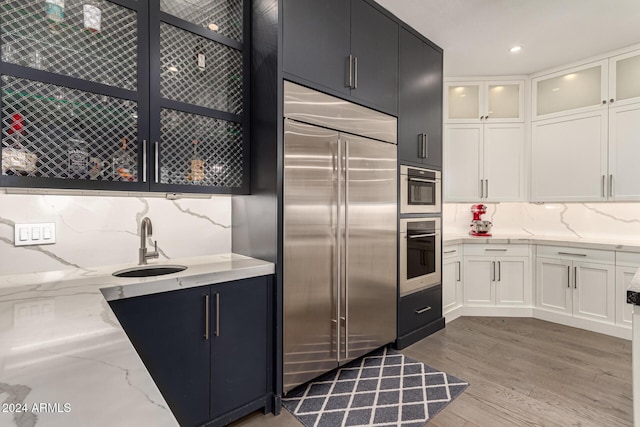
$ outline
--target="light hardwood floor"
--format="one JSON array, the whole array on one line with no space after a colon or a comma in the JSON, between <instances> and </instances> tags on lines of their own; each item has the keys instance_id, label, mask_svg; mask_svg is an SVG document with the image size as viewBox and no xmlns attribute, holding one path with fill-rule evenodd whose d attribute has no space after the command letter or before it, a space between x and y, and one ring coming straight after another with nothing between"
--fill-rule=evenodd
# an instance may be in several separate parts
<instances>
[{"instance_id":1,"label":"light hardwood floor","mask_svg":"<svg viewBox=\"0 0 640 427\"><path fill-rule=\"evenodd\" d=\"M450 323L442 330L402 351L407 356L468 381L470 385L458 398L430 420L429 426L607 426L632 426L631 342L617 338L529 318L462 317ZM297 427L301 425L290 413L283 409L279 417L254 413L232 425L239 426Z\"/></svg>"}]
</instances>

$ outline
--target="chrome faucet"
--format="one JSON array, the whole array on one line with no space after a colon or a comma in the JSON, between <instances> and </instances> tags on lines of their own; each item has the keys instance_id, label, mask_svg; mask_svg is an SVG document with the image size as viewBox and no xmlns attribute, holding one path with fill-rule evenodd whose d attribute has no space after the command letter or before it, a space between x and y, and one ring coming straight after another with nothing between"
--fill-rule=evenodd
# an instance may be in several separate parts
<instances>
[{"instance_id":1,"label":"chrome faucet","mask_svg":"<svg viewBox=\"0 0 640 427\"><path fill-rule=\"evenodd\" d=\"M141 222L140 227L140 237L139 260L139 265L143 265L147 264L147 260L151 258L158 258L159 254L157 250L157 241L154 241L154 251L149 253L146 244L146 236L152 236L152 225L151 221L148 217L144 217Z\"/></svg>"}]
</instances>

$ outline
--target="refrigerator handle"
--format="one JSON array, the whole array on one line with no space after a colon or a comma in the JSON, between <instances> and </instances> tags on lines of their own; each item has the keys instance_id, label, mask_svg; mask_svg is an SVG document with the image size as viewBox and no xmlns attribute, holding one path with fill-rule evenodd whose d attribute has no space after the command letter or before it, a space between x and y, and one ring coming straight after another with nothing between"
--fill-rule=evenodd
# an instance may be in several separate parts
<instances>
[{"instance_id":1,"label":"refrigerator handle","mask_svg":"<svg viewBox=\"0 0 640 427\"><path fill-rule=\"evenodd\" d=\"M337 301L336 308L336 347L338 360L340 359L341 349L341 295L342 291L341 282L341 213L341 201L342 191L341 187L342 159L341 140L338 138L337 145L337 192L336 215L336 292L337 298L333 301Z\"/></svg>"},{"instance_id":2,"label":"refrigerator handle","mask_svg":"<svg viewBox=\"0 0 640 427\"><path fill-rule=\"evenodd\" d=\"M346 140L344 144L345 158L345 162L344 166L345 174L344 186L345 190L344 217L345 238L344 253L344 279L345 293L344 300L345 344L345 358L349 359L349 324L348 320L349 316L349 283L348 279L349 253L349 232L348 228L349 220L349 144Z\"/></svg>"}]
</instances>

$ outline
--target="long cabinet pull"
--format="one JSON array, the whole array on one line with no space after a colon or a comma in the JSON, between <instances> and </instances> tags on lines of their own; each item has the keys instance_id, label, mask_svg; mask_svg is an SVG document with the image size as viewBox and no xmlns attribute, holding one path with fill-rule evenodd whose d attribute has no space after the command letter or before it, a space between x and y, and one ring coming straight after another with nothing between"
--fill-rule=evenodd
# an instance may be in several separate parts
<instances>
[{"instance_id":1,"label":"long cabinet pull","mask_svg":"<svg viewBox=\"0 0 640 427\"><path fill-rule=\"evenodd\" d=\"M480 180L480 198L483 198L484 196L484 191L483 180Z\"/></svg>"},{"instance_id":2,"label":"long cabinet pull","mask_svg":"<svg viewBox=\"0 0 640 427\"><path fill-rule=\"evenodd\" d=\"M562 252L558 252L559 255L563 255L576 256L586 257L588 255L586 254L576 253Z\"/></svg>"},{"instance_id":3,"label":"long cabinet pull","mask_svg":"<svg viewBox=\"0 0 640 427\"><path fill-rule=\"evenodd\" d=\"M602 197L605 198L606 196L605 192L606 190L606 182L605 184L606 179L606 175L602 175Z\"/></svg>"},{"instance_id":4,"label":"long cabinet pull","mask_svg":"<svg viewBox=\"0 0 640 427\"><path fill-rule=\"evenodd\" d=\"M358 58L354 56L353 59L354 63L353 68L353 76L354 74L353 81L353 89L357 89L358 83Z\"/></svg>"},{"instance_id":5,"label":"long cabinet pull","mask_svg":"<svg viewBox=\"0 0 640 427\"><path fill-rule=\"evenodd\" d=\"M487 248L487 249L484 250L487 251L492 251L501 252L505 252L509 249L503 248L499 248L495 249L491 248Z\"/></svg>"},{"instance_id":6,"label":"long cabinet pull","mask_svg":"<svg viewBox=\"0 0 640 427\"><path fill-rule=\"evenodd\" d=\"M208 294L204 296L205 314L204 335L204 339L207 340L209 339L210 317L210 299Z\"/></svg>"},{"instance_id":7,"label":"long cabinet pull","mask_svg":"<svg viewBox=\"0 0 640 427\"><path fill-rule=\"evenodd\" d=\"M491 272L491 280L492 282L495 281L495 263L496 262L492 261Z\"/></svg>"},{"instance_id":8,"label":"long cabinet pull","mask_svg":"<svg viewBox=\"0 0 640 427\"><path fill-rule=\"evenodd\" d=\"M159 180L159 145L158 141L155 141L154 148L154 165L155 163L154 173L155 183L157 184Z\"/></svg>"},{"instance_id":9,"label":"long cabinet pull","mask_svg":"<svg viewBox=\"0 0 640 427\"><path fill-rule=\"evenodd\" d=\"M488 179L485 179L485 198L488 198L489 196L489 192Z\"/></svg>"},{"instance_id":10,"label":"long cabinet pull","mask_svg":"<svg viewBox=\"0 0 640 427\"><path fill-rule=\"evenodd\" d=\"M574 267L574 289L577 289L577 267L578 266Z\"/></svg>"},{"instance_id":11,"label":"long cabinet pull","mask_svg":"<svg viewBox=\"0 0 640 427\"><path fill-rule=\"evenodd\" d=\"M457 276L456 281L459 282L461 281L461 262L459 261L457 261Z\"/></svg>"},{"instance_id":12,"label":"long cabinet pull","mask_svg":"<svg viewBox=\"0 0 640 427\"><path fill-rule=\"evenodd\" d=\"M142 169L142 173L143 183L147 183L147 139L143 140L143 147L142 145L143 150Z\"/></svg>"},{"instance_id":13,"label":"long cabinet pull","mask_svg":"<svg viewBox=\"0 0 640 427\"><path fill-rule=\"evenodd\" d=\"M350 54L347 58L347 62L345 80L345 86L349 88L353 88L353 55Z\"/></svg>"},{"instance_id":14,"label":"long cabinet pull","mask_svg":"<svg viewBox=\"0 0 640 427\"><path fill-rule=\"evenodd\" d=\"M500 282L501 280L501 263L499 260L497 263L498 272L498 276L497 281Z\"/></svg>"},{"instance_id":15,"label":"long cabinet pull","mask_svg":"<svg viewBox=\"0 0 640 427\"><path fill-rule=\"evenodd\" d=\"M456 253L456 250L451 250L447 251L442 252L445 254Z\"/></svg>"},{"instance_id":16,"label":"long cabinet pull","mask_svg":"<svg viewBox=\"0 0 640 427\"><path fill-rule=\"evenodd\" d=\"M216 292L215 296L216 300L216 325L214 334L216 337L220 335L220 294Z\"/></svg>"},{"instance_id":17,"label":"long cabinet pull","mask_svg":"<svg viewBox=\"0 0 640 427\"><path fill-rule=\"evenodd\" d=\"M570 285L571 271L571 267L569 266L567 266L568 271L567 280L567 286L568 288L572 287Z\"/></svg>"},{"instance_id":18,"label":"long cabinet pull","mask_svg":"<svg viewBox=\"0 0 640 427\"><path fill-rule=\"evenodd\" d=\"M424 157L422 158L428 158L428 135L425 133L422 134L423 142L423 151Z\"/></svg>"},{"instance_id":19,"label":"long cabinet pull","mask_svg":"<svg viewBox=\"0 0 640 427\"><path fill-rule=\"evenodd\" d=\"M417 314L422 314L432 309L432 307L431 306L427 306L421 309L417 309L413 311Z\"/></svg>"},{"instance_id":20,"label":"long cabinet pull","mask_svg":"<svg viewBox=\"0 0 640 427\"><path fill-rule=\"evenodd\" d=\"M613 176L612 173L609 177L609 197L613 197L614 196L613 191Z\"/></svg>"}]
</instances>

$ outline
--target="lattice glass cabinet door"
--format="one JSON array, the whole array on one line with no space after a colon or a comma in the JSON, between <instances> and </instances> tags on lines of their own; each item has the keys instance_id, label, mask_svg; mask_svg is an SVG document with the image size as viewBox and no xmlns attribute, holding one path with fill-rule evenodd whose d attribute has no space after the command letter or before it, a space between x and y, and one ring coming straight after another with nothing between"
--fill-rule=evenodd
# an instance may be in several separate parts
<instances>
[{"instance_id":1,"label":"lattice glass cabinet door","mask_svg":"<svg viewBox=\"0 0 640 427\"><path fill-rule=\"evenodd\" d=\"M143 163L144 141L148 139L148 91L142 84L148 75L148 60L142 60L148 51L148 21L147 2L140 0L3 0L0 5L0 41L2 173L0 179L0 186L143 190L147 188L146 167Z\"/></svg>"},{"instance_id":2,"label":"lattice glass cabinet door","mask_svg":"<svg viewBox=\"0 0 640 427\"><path fill-rule=\"evenodd\" d=\"M247 82L243 77L246 50L243 51L243 0L160 0L158 6L151 6L151 139L153 143L153 177L150 188L160 191L187 191L229 193L239 193L248 191L248 149L246 133L247 117L244 113L245 89Z\"/></svg>"}]
</instances>

